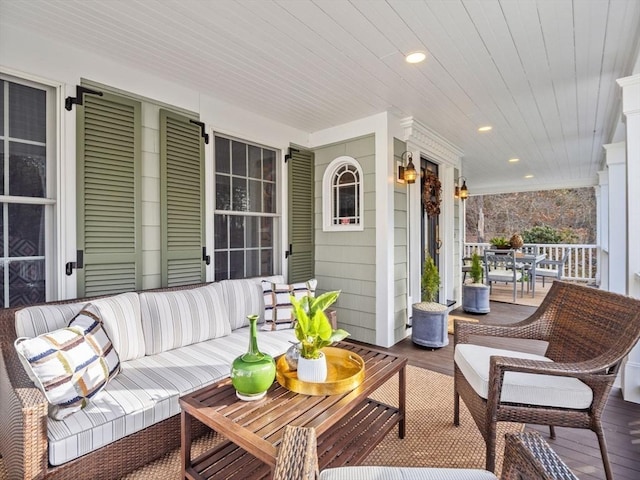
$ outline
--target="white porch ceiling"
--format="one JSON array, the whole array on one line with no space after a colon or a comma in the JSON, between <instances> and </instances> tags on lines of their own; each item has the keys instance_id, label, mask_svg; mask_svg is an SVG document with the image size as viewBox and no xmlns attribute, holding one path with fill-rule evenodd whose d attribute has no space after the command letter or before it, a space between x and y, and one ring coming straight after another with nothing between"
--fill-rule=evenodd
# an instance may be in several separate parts
<instances>
[{"instance_id":1,"label":"white porch ceiling","mask_svg":"<svg viewBox=\"0 0 640 480\"><path fill-rule=\"evenodd\" d=\"M614 80L630 75L637 66L640 31L640 0L243 0L64 0L0 0L0 23L38 31L47 36L162 77L304 131L313 132L388 110L401 117L414 117L464 151L462 169L472 193L529 190L595 184L604 159L603 144L612 142L620 117L620 90ZM425 63L408 65L403 56L417 49L428 53ZM478 126L492 124L493 131L480 135ZM522 159L516 164L506 162L512 156Z\"/></svg>"}]
</instances>

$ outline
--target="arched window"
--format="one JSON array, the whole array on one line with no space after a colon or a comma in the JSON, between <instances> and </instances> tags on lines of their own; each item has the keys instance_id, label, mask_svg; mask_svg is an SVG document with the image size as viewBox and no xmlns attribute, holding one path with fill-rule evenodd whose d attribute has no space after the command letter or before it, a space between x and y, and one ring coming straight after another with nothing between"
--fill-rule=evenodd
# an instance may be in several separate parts
<instances>
[{"instance_id":1,"label":"arched window","mask_svg":"<svg viewBox=\"0 0 640 480\"><path fill-rule=\"evenodd\" d=\"M354 158L347 156L342 156L333 160L326 169L323 179L323 231L334 231L363 230L363 174L360 165Z\"/></svg>"}]
</instances>

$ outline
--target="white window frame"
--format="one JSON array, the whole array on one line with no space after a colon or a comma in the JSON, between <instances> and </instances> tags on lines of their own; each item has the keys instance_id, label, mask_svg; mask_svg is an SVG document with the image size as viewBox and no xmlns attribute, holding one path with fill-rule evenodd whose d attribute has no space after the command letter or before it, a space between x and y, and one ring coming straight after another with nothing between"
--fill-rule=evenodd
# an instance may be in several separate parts
<instances>
[{"instance_id":1,"label":"white window frame","mask_svg":"<svg viewBox=\"0 0 640 480\"><path fill-rule=\"evenodd\" d=\"M37 79L26 78L17 73L2 71L0 75L0 79L9 82L23 85L45 91L46 95L46 136L45 140L46 154L46 187L47 197L21 197L9 195L0 195L0 204L20 204L43 205L45 214L45 225L44 229L45 241L44 259L45 263L45 299L49 301L55 299L57 290L57 278L56 267L59 263L56 257L56 236L57 226L56 222L57 200L57 161L59 154L58 130L59 113L57 108L60 86L55 84ZM41 256L34 257L12 257L9 261L0 256L0 260L5 267L0 283L4 289L5 304L9 297L8 266L11 261L38 260ZM4 153L8 161L8 144L12 139L8 136L4 137L4 132L0 132L2 134L1 139L5 144ZM8 232L7 225L5 222L3 236L8 240ZM8 126L8 119L6 115L3 122ZM5 94L5 103L8 98ZM0 114L5 115L4 110ZM4 303L0 308L5 307Z\"/></svg>"},{"instance_id":2,"label":"white window frame","mask_svg":"<svg viewBox=\"0 0 640 480\"><path fill-rule=\"evenodd\" d=\"M341 156L334 159L326 168L323 177L322 195L323 209L323 231L364 231L364 178L363 171L359 163L355 158L348 156ZM337 188L336 183L338 170L345 166L355 167L357 173L356 186L358 192L357 195L356 217L359 222L352 224L333 224L334 199L334 189Z\"/></svg>"}]
</instances>

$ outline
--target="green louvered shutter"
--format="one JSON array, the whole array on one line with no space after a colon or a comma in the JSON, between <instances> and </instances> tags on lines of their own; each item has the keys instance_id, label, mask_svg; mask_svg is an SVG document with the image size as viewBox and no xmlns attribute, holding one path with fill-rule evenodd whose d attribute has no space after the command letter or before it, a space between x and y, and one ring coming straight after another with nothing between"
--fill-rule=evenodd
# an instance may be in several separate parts
<instances>
[{"instance_id":1,"label":"green louvered shutter","mask_svg":"<svg viewBox=\"0 0 640 480\"><path fill-rule=\"evenodd\" d=\"M205 278L205 264L203 260L204 230L204 143L199 126L193 123L187 118L161 109L160 116L161 188L162 273L162 286L175 286L203 282Z\"/></svg>"},{"instance_id":2,"label":"green louvered shutter","mask_svg":"<svg viewBox=\"0 0 640 480\"><path fill-rule=\"evenodd\" d=\"M78 269L78 295L82 297L136 290L141 288L140 205L141 107L139 102L105 93L101 96L85 95L83 106L77 105L77 151L78 249L83 252L83 267Z\"/></svg>"},{"instance_id":3,"label":"green louvered shutter","mask_svg":"<svg viewBox=\"0 0 640 480\"><path fill-rule=\"evenodd\" d=\"M288 273L288 279L290 283L306 281L314 276L314 175L313 152L291 149L288 161L288 174L289 236Z\"/></svg>"}]
</instances>

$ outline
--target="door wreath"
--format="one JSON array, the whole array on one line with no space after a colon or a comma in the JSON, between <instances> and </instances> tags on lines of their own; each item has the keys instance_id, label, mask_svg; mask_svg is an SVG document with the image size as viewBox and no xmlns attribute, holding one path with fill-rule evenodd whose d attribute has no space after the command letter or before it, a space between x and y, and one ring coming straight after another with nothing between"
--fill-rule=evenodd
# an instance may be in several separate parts
<instances>
[{"instance_id":1,"label":"door wreath","mask_svg":"<svg viewBox=\"0 0 640 480\"><path fill-rule=\"evenodd\" d=\"M427 171L423 178L422 200L424 209L429 217L435 216L440 214L441 192L441 182L435 173L431 171Z\"/></svg>"}]
</instances>

